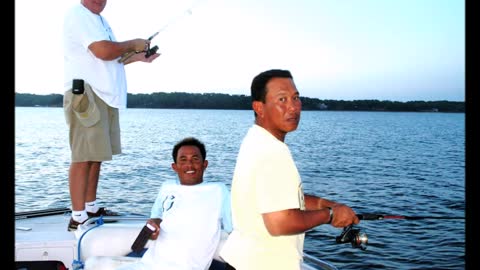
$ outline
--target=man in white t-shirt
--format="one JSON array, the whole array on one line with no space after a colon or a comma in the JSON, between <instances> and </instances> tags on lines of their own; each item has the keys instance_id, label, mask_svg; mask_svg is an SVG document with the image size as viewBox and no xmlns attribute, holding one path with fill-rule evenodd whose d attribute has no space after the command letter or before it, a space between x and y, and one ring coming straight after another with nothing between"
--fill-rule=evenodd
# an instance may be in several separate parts
<instances>
[{"instance_id":1,"label":"man in white t-shirt","mask_svg":"<svg viewBox=\"0 0 480 270\"><path fill-rule=\"evenodd\" d=\"M150 238L154 240L139 262L122 266L118 270L174 269L179 270L205 270L209 268L220 241L222 232L230 233L232 229L230 206L230 194L225 184L220 182L203 182L203 174L208 165L204 144L195 138L190 137L182 140L174 146L172 153L173 158L172 169L178 174L179 182L173 181L163 183L151 211L151 217L146 223L154 226L156 230Z\"/></svg>"},{"instance_id":2,"label":"man in white t-shirt","mask_svg":"<svg viewBox=\"0 0 480 270\"><path fill-rule=\"evenodd\" d=\"M220 256L228 263L227 269L246 270L266 269L287 270L300 270L303 257L304 232L322 224L330 224L336 227L343 227L360 222L355 213L349 206L311 195L304 195L301 179L289 149L284 140L287 133L296 130L300 120L301 108L301 101L290 71L277 69L263 72L256 76L251 84L252 105L255 117L255 123L249 130L243 140L238 154L232 182L232 208L233 230L220 252Z\"/></svg>"},{"instance_id":3,"label":"man in white t-shirt","mask_svg":"<svg viewBox=\"0 0 480 270\"><path fill-rule=\"evenodd\" d=\"M90 217L117 215L119 214L97 205L97 190L102 161L112 160L112 156L121 153L121 147L119 117L119 109L126 108L127 100L127 87L125 70L124 66L131 63L138 62L151 63L159 56L158 52L147 56L150 40L140 38L119 42L116 38L108 22L101 14L107 4L107 0L82 0L67 11L64 18L63 32L64 64L64 108L65 116L69 129L69 141L71 152L71 162L69 170L69 186L72 209L71 218L67 227L68 231L74 231ZM133 52L138 52L126 60L121 62L122 56Z\"/></svg>"}]
</instances>

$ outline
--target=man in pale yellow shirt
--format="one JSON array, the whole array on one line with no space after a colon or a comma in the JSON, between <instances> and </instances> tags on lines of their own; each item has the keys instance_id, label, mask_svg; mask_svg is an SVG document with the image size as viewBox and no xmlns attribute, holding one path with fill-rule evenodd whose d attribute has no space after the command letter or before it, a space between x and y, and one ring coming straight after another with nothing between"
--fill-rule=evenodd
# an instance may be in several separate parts
<instances>
[{"instance_id":1,"label":"man in pale yellow shirt","mask_svg":"<svg viewBox=\"0 0 480 270\"><path fill-rule=\"evenodd\" d=\"M229 264L227 269L245 270L266 269L274 269L297 270L301 269L305 231L322 224L330 224L336 227L343 227L360 222L351 207L311 195L304 195L301 179L289 149L284 140L287 133L295 130L299 124L301 111L301 101L290 71L284 70L268 70L257 75L251 85L252 105L255 116L255 123L249 130L242 143L239 152L233 177L231 190L232 206L233 230L220 253L221 257Z\"/></svg>"}]
</instances>

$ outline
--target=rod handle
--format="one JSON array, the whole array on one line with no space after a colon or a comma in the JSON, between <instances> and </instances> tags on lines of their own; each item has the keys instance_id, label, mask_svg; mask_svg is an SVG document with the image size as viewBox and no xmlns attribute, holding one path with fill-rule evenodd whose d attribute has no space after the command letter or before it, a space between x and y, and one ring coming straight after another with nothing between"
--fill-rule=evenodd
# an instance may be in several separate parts
<instances>
[{"instance_id":1,"label":"rod handle","mask_svg":"<svg viewBox=\"0 0 480 270\"><path fill-rule=\"evenodd\" d=\"M126 62L125 61L136 53L135 51L131 51L131 52L126 53L123 55L122 56L118 61L120 63Z\"/></svg>"},{"instance_id":2,"label":"rod handle","mask_svg":"<svg viewBox=\"0 0 480 270\"><path fill-rule=\"evenodd\" d=\"M368 214L357 214L357 217L361 220L380 220L384 219L384 217L383 215L375 214L370 214L366 213Z\"/></svg>"}]
</instances>

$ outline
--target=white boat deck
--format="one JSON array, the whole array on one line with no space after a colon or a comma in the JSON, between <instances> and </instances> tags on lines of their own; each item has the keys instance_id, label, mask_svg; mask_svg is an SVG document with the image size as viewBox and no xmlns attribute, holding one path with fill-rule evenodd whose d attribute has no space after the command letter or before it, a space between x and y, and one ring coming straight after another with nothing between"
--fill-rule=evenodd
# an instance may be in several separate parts
<instances>
[{"instance_id":1,"label":"white boat deck","mask_svg":"<svg viewBox=\"0 0 480 270\"><path fill-rule=\"evenodd\" d=\"M69 269L74 269L74 261L78 261L79 256L77 247L81 238L80 258L83 263L91 256L124 256L131 251L131 245L144 225L148 217L140 216L104 217L105 224L89 231L90 228L97 226L93 219L91 224L82 225L76 232L70 232L66 230L70 219L70 213L59 210L57 214L49 215L27 216L23 217L16 215L15 226L15 261L61 261ZM332 265L305 254L302 266L302 270L311 270L326 269L333 270L337 269ZM117 221L110 224L112 218ZM148 247L149 243L145 246Z\"/></svg>"},{"instance_id":2,"label":"white boat deck","mask_svg":"<svg viewBox=\"0 0 480 270\"><path fill-rule=\"evenodd\" d=\"M61 261L70 269L74 268L72 266L73 261L77 259L78 255L77 245L80 238L83 233L90 228L97 224L92 223L79 229L75 232L69 232L67 228L70 217L70 213L53 215L24 218L16 217L15 224L15 261L43 261L54 260ZM128 253L131 244L145 223L147 217L126 217L124 220L120 220L114 223L106 223L91 233L85 235L82 240L82 245L81 256L83 260L90 256L96 255L103 256L116 256ZM87 246L95 246L95 251L91 248L87 249L84 244L90 242ZM104 234L106 230L110 231L108 235ZM98 244L99 241L103 241L103 245ZM105 245L107 243L111 244L109 247ZM104 222L108 222L107 217ZM104 235L100 239L99 235ZM93 254L94 251L99 254ZM104 241L108 237L108 241Z\"/></svg>"},{"instance_id":3,"label":"white boat deck","mask_svg":"<svg viewBox=\"0 0 480 270\"><path fill-rule=\"evenodd\" d=\"M46 216L31 218L19 219L15 220L15 261L29 261L38 260L40 261L55 260L61 261L70 269L76 253L77 240L74 233L67 231L67 226L71 215L66 216L60 215L53 216Z\"/></svg>"}]
</instances>

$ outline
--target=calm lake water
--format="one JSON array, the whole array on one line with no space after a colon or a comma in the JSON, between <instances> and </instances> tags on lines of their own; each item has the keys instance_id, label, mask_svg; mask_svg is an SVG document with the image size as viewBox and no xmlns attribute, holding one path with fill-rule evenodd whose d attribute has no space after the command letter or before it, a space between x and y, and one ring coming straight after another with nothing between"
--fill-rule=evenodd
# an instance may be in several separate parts
<instances>
[{"instance_id":1,"label":"calm lake water","mask_svg":"<svg viewBox=\"0 0 480 270\"><path fill-rule=\"evenodd\" d=\"M298 130L287 135L286 142L290 147L303 181L305 192L348 204L358 213L369 213L414 216L465 217L465 114L378 112L338 112L316 111L302 113L302 119ZM172 162L171 149L177 141L187 136L194 136L206 143L209 166L205 174L205 180L225 182L230 187L236 157L242 138L253 122L253 111L134 109L120 111L123 153L103 165L98 193L98 201L114 210L148 214L162 182L176 177L170 166ZM386 220L361 221L358 227L369 235L368 250L353 249L350 244L335 244L335 238L343 229L320 225L306 234L305 249L310 254L332 263L340 269L465 269L465 220L432 219L410 220ZM68 187L68 170L70 159L67 128L61 108L17 108L15 110L15 211L23 211L56 207L70 207Z\"/></svg>"}]
</instances>

